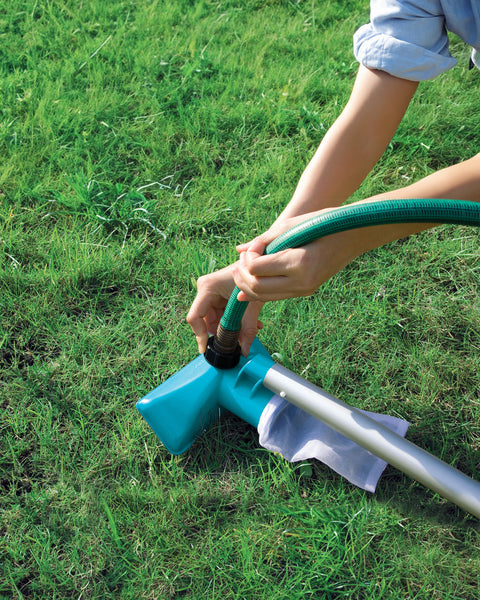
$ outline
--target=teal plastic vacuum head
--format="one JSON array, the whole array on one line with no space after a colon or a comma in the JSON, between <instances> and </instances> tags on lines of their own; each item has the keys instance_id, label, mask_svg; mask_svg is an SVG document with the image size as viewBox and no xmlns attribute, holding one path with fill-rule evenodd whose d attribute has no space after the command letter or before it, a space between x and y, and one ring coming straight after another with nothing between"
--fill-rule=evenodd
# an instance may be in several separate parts
<instances>
[{"instance_id":1,"label":"teal plastic vacuum head","mask_svg":"<svg viewBox=\"0 0 480 600\"><path fill-rule=\"evenodd\" d=\"M252 425L257 426L263 410L274 394L262 385L265 375L274 362L261 343L256 339L252 346L248 359L239 356L237 365L232 368L221 368L214 366L202 355L198 357L147 395L137 403L137 408L166 448L173 454L181 454L191 446L197 437L205 431L217 420L224 410L229 410Z\"/></svg>"}]
</instances>

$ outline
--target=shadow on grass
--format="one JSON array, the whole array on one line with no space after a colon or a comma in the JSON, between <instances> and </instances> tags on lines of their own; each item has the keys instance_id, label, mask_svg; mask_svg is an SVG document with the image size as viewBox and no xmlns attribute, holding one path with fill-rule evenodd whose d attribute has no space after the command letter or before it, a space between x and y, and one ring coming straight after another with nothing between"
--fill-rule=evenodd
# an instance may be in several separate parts
<instances>
[{"instance_id":1,"label":"shadow on grass","mask_svg":"<svg viewBox=\"0 0 480 600\"><path fill-rule=\"evenodd\" d=\"M259 445L257 431L252 427L234 415L227 413L195 443L185 456L184 466L189 472L190 477L214 475L220 473L249 472L260 467L267 473L265 480L266 486L268 474L272 467L271 461L273 455ZM413 480L397 469L389 465L379 481L376 492L372 495L365 493L366 497L377 503L388 505L406 518L419 519L430 522L433 526L454 526L460 531L473 528L480 532L480 523L452 503L421 484ZM285 495L315 496L316 488L328 486L335 495L335 486L341 485L352 493L352 498L361 491L346 481L319 461L313 460L308 463L309 468L304 470L305 463L289 463L278 456L273 459L280 466L288 483L284 489ZM414 443L420 445L422 440L413 438Z\"/></svg>"}]
</instances>

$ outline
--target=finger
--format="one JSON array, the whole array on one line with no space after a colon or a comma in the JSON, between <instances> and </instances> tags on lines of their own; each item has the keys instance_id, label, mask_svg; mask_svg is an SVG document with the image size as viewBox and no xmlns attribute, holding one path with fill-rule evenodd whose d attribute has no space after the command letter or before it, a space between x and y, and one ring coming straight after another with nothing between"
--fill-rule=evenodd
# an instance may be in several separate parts
<instances>
[{"instance_id":1,"label":"finger","mask_svg":"<svg viewBox=\"0 0 480 600\"><path fill-rule=\"evenodd\" d=\"M268 244L268 242L261 236L259 237L254 239L250 244L247 250L247 252L255 253L261 256L265 253L265 250Z\"/></svg>"},{"instance_id":2,"label":"finger","mask_svg":"<svg viewBox=\"0 0 480 600\"><path fill-rule=\"evenodd\" d=\"M281 257L277 258L269 257L259 257L251 260L245 255L239 262L235 270L234 275L235 282L241 291L237 296L238 301L260 300L264 302L270 300L280 299L292 297L298 294L295 275L289 262L288 257Z\"/></svg>"},{"instance_id":3,"label":"finger","mask_svg":"<svg viewBox=\"0 0 480 600\"><path fill-rule=\"evenodd\" d=\"M293 268L298 262L297 250L286 250L270 255L261 255L252 251L248 251L240 255L239 265L242 269L246 269L251 275L259 277L264 277L285 276L290 274Z\"/></svg>"},{"instance_id":4,"label":"finger","mask_svg":"<svg viewBox=\"0 0 480 600\"><path fill-rule=\"evenodd\" d=\"M256 252L261 255L265 252L265 248L266 248L269 242L265 239L266 238L262 235L255 238L250 241L243 244L236 245L236 250L241 253L244 252L249 252L251 251Z\"/></svg>"},{"instance_id":5,"label":"finger","mask_svg":"<svg viewBox=\"0 0 480 600\"><path fill-rule=\"evenodd\" d=\"M197 297L194 301L187 315L186 319L192 330L196 338L199 352L204 353L207 345L209 334L209 330L212 326L212 318L211 318L209 306L206 298L204 299Z\"/></svg>"},{"instance_id":6,"label":"finger","mask_svg":"<svg viewBox=\"0 0 480 600\"><path fill-rule=\"evenodd\" d=\"M290 291L286 286L284 280L280 282L272 282L271 289L270 286L263 285L263 282L259 282L256 286L256 290L248 290L239 292L237 299L241 302L248 302L257 301L265 303L265 302L281 300L297 297L302 294Z\"/></svg>"},{"instance_id":7,"label":"finger","mask_svg":"<svg viewBox=\"0 0 480 600\"><path fill-rule=\"evenodd\" d=\"M263 328L263 324L259 320L257 327L254 329L250 329L246 331L241 333L239 337L239 343L241 348L241 352L244 357L248 358L251 346L259 331Z\"/></svg>"},{"instance_id":8,"label":"finger","mask_svg":"<svg viewBox=\"0 0 480 600\"><path fill-rule=\"evenodd\" d=\"M220 321L223 311L213 311L204 318L206 324L208 336L209 337L216 334Z\"/></svg>"},{"instance_id":9,"label":"finger","mask_svg":"<svg viewBox=\"0 0 480 600\"><path fill-rule=\"evenodd\" d=\"M241 302L249 301L247 302L257 301L264 302L294 297L299 294L289 288L288 277L261 277L263 278L248 276L244 277L240 274L235 278L236 284L241 290L237 295L237 300Z\"/></svg>"},{"instance_id":10,"label":"finger","mask_svg":"<svg viewBox=\"0 0 480 600\"><path fill-rule=\"evenodd\" d=\"M241 253L242 252L246 252L249 248L253 240L245 243L239 244L236 247L237 252Z\"/></svg>"},{"instance_id":11,"label":"finger","mask_svg":"<svg viewBox=\"0 0 480 600\"><path fill-rule=\"evenodd\" d=\"M237 300L240 302L248 302L252 300L253 302L253 298L249 297L245 292L241 291L237 294Z\"/></svg>"},{"instance_id":12,"label":"finger","mask_svg":"<svg viewBox=\"0 0 480 600\"><path fill-rule=\"evenodd\" d=\"M190 320L189 323L191 327L196 338L199 353L205 353L209 335L207 326L204 320L200 318L194 320Z\"/></svg>"},{"instance_id":13,"label":"finger","mask_svg":"<svg viewBox=\"0 0 480 600\"><path fill-rule=\"evenodd\" d=\"M251 345L259 330L263 328L263 323L258 319L263 303L257 302L251 302L247 309L242 320L242 325L239 337L239 341L243 356L248 357Z\"/></svg>"}]
</instances>

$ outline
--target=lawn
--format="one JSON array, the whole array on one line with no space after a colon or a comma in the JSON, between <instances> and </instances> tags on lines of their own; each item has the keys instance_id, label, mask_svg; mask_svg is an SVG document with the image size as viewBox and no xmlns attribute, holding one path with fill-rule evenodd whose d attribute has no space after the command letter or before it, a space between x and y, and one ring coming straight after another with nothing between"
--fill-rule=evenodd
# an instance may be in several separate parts
<instances>
[{"instance_id":1,"label":"lawn","mask_svg":"<svg viewBox=\"0 0 480 600\"><path fill-rule=\"evenodd\" d=\"M197 356L196 342L184 318L195 295L195 278L235 260L235 245L266 229L287 203L308 160L348 99L357 68L351 42L355 29L368 20L368 1L102 0L9 0L0 10L0 599L50 600L289 599L312 598L470 600L478 598L480 563L480 522L390 466L372 495L353 486L320 463L291 464L259 447L257 431L233 415L226 415L182 456L170 456L135 409L136 401ZM363 409L392 414L411 421L407 438L475 478L480 480L480 281L479 232L471 227L445 225L379 249L356 260L309 298L266 304L261 340L276 360L346 402ZM392 189L480 152L479 72L468 70L469 49L452 35L451 50L459 65L434 81L422 84L389 148L352 199Z\"/></svg>"}]
</instances>

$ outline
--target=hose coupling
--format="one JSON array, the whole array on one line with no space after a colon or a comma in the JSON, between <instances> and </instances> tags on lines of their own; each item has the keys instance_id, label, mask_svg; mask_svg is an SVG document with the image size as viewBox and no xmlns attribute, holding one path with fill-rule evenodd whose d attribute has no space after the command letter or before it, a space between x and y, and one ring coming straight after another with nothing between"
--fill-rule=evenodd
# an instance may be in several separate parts
<instances>
[{"instance_id":1,"label":"hose coupling","mask_svg":"<svg viewBox=\"0 0 480 600\"><path fill-rule=\"evenodd\" d=\"M205 355L205 359L213 366L220 369L227 369L234 368L239 362L241 354L241 350L238 341L239 331L231 331L223 328L222 325L219 325L216 335L209 338Z\"/></svg>"}]
</instances>

